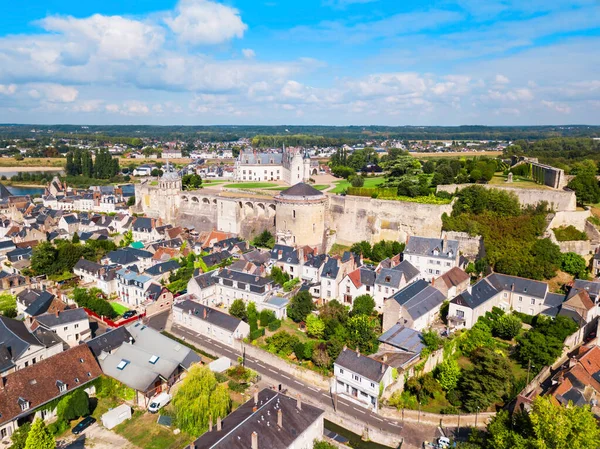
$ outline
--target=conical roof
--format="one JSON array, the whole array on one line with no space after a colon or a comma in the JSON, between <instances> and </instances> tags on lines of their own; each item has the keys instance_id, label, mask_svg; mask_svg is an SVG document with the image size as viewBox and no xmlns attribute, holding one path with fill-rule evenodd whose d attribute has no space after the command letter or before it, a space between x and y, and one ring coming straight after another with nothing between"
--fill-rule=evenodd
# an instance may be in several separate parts
<instances>
[{"instance_id":1,"label":"conical roof","mask_svg":"<svg viewBox=\"0 0 600 449\"><path fill-rule=\"evenodd\" d=\"M324 195L320 191L309 185L304 183L299 183L285 190L280 193L281 195L290 196L299 196L303 197L310 196L319 196Z\"/></svg>"}]
</instances>

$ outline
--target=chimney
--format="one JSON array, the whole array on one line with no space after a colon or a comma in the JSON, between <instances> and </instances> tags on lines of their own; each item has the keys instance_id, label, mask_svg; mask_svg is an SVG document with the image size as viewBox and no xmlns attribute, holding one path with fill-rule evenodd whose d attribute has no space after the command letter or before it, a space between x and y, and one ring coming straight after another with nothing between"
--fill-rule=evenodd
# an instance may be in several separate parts
<instances>
[{"instance_id":1,"label":"chimney","mask_svg":"<svg viewBox=\"0 0 600 449\"><path fill-rule=\"evenodd\" d=\"M298 394L297 397L297 408L300 412L302 409L302 403L300 394Z\"/></svg>"},{"instance_id":2,"label":"chimney","mask_svg":"<svg viewBox=\"0 0 600 449\"><path fill-rule=\"evenodd\" d=\"M217 418L217 431L221 431L222 429L221 417L219 415Z\"/></svg>"},{"instance_id":3,"label":"chimney","mask_svg":"<svg viewBox=\"0 0 600 449\"><path fill-rule=\"evenodd\" d=\"M208 308L204 307L203 312L203 317L206 321L207 317L207 309Z\"/></svg>"},{"instance_id":4,"label":"chimney","mask_svg":"<svg viewBox=\"0 0 600 449\"><path fill-rule=\"evenodd\" d=\"M445 253L447 252L447 234L445 234L443 239L442 248L442 252Z\"/></svg>"},{"instance_id":5,"label":"chimney","mask_svg":"<svg viewBox=\"0 0 600 449\"><path fill-rule=\"evenodd\" d=\"M282 410L280 409L278 409L277 414L277 423L280 428L283 428L282 414Z\"/></svg>"},{"instance_id":6,"label":"chimney","mask_svg":"<svg viewBox=\"0 0 600 449\"><path fill-rule=\"evenodd\" d=\"M382 374L385 373L386 367L386 365L382 363L381 366L381 372Z\"/></svg>"},{"instance_id":7,"label":"chimney","mask_svg":"<svg viewBox=\"0 0 600 449\"><path fill-rule=\"evenodd\" d=\"M253 431L251 435L251 441L252 441L251 445L251 449L258 449L258 436L257 432Z\"/></svg>"},{"instance_id":8,"label":"chimney","mask_svg":"<svg viewBox=\"0 0 600 449\"><path fill-rule=\"evenodd\" d=\"M382 362L385 363L387 362L388 358L387 354L384 354L382 358Z\"/></svg>"},{"instance_id":9,"label":"chimney","mask_svg":"<svg viewBox=\"0 0 600 449\"><path fill-rule=\"evenodd\" d=\"M255 389L254 394L254 401L255 405L258 405L258 389Z\"/></svg>"},{"instance_id":10,"label":"chimney","mask_svg":"<svg viewBox=\"0 0 600 449\"><path fill-rule=\"evenodd\" d=\"M55 313L56 317L59 317L60 311L57 309Z\"/></svg>"}]
</instances>

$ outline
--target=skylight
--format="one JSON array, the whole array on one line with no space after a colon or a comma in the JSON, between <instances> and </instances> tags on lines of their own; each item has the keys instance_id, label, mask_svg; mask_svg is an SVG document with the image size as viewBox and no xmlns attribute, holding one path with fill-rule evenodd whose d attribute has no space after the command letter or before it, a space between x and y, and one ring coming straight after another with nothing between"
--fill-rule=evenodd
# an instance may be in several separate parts
<instances>
[{"instance_id":1,"label":"skylight","mask_svg":"<svg viewBox=\"0 0 600 449\"><path fill-rule=\"evenodd\" d=\"M117 366L117 369L121 370L125 370L124 369L130 362L124 359L122 359Z\"/></svg>"},{"instance_id":2,"label":"skylight","mask_svg":"<svg viewBox=\"0 0 600 449\"><path fill-rule=\"evenodd\" d=\"M154 364L156 364L159 359L159 357L155 355L151 355L153 356L149 359L149 363Z\"/></svg>"}]
</instances>

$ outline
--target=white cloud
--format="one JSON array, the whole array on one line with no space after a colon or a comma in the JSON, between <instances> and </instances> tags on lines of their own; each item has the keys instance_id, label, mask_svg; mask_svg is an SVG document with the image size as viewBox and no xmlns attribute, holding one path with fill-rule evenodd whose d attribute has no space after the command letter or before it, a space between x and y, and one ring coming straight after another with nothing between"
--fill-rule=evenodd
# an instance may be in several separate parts
<instances>
[{"instance_id":1,"label":"white cloud","mask_svg":"<svg viewBox=\"0 0 600 449\"><path fill-rule=\"evenodd\" d=\"M79 95L79 91L75 87L51 83L44 84L37 84L31 85L32 89L29 91L29 95L33 98L38 99L42 99L52 103L71 103L75 101Z\"/></svg>"},{"instance_id":2,"label":"white cloud","mask_svg":"<svg viewBox=\"0 0 600 449\"><path fill-rule=\"evenodd\" d=\"M507 77L501 74L497 74L495 78L495 83L500 84L507 84L511 81Z\"/></svg>"},{"instance_id":3,"label":"white cloud","mask_svg":"<svg viewBox=\"0 0 600 449\"><path fill-rule=\"evenodd\" d=\"M207 0L181 0L177 5L175 14L165 18L165 22L178 37L181 42L195 45L218 44L236 37L241 38L248 27L242 20L237 9Z\"/></svg>"},{"instance_id":4,"label":"white cloud","mask_svg":"<svg viewBox=\"0 0 600 449\"><path fill-rule=\"evenodd\" d=\"M251 59L255 57L255 51L251 49L242 49L242 53L245 58L247 59Z\"/></svg>"},{"instance_id":5,"label":"white cloud","mask_svg":"<svg viewBox=\"0 0 600 449\"><path fill-rule=\"evenodd\" d=\"M556 111L560 113L567 114L571 113L571 109L572 108L567 105L557 103L552 101L542 100L541 104L552 110Z\"/></svg>"},{"instance_id":6,"label":"white cloud","mask_svg":"<svg viewBox=\"0 0 600 449\"><path fill-rule=\"evenodd\" d=\"M5 95L12 95L16 92L17 88L16 84L12 84L6 85L0 84L0 94Z\"/></svg>"},{"instance_id":7,"label":"white cloud","mask_svg":"<svg viewBox=\"0 0 600 449\"><path fill-rule=\"evenodd\" d=\"M164 31L158 26L116 16L105 16L96 14L88 18L82 19L71 17L47 17L39 22L45 30L59 33L65 37L72 47L60 50L61 56L68 56L81 50L83 45L88 50L90 46L95 49L98 56L117 60L127 60L143 58L148 56L155 50L161 47L164 41Z\"/></svg>"}]
</instances>

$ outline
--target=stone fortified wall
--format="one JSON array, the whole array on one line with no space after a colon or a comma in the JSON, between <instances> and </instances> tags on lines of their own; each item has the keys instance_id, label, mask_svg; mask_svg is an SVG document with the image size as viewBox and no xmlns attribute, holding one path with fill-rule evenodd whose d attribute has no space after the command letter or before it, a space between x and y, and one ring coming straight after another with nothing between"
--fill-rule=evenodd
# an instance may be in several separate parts
<instances>
[{"instance_id":1,"label":"stone fortified wall","mask_svg":"<svg viewBox=\"0 0 600 449\"><path fill-rule=\"evenodd\" d=\"M442 216L444 212L451 213L452 204L441 205L425 204L411 202L373 199L362 196L329 196L329 228L336 231L336 242L342 244L351 244L358 241L365 240L372 242L383 240L392 240L405 241L409 235L417 235L427 237L439 237L442 229Z\"/></svg>"},{"instance_id":2,"label":"stone fortified wall","mask_svg":"<svg viewBox=\"0 0 600 449\"><path fill-rule=\"evenodd\" d=\"M483 240L483 237L479 235L475 236L470 236L467 232L446 231L442 231L442 238L446 237L450 240L457 240L459 244L459 250L462 255L469 259L475 259L485 257L485 252Z\"/></svg>"},{"instance_id":3,"label":"stone fortified wall","mask_svg":"<svg viewBox=\"0 0 600 449\"><path fill-rule=\"evenodd\" d=\"M494 188L515 193L522 206L530 205L534 206L543 201L548 202L549 206L555 211L576 211L576 201L575 192L568 190L532 189L527 189L515 187L509 187L500 185L478 184L486 188ZM474 185L472 184L452 184L448 185L438 185L437 191L444 191L452 194L459 190Z\"/></svg>"}]
</instances>

